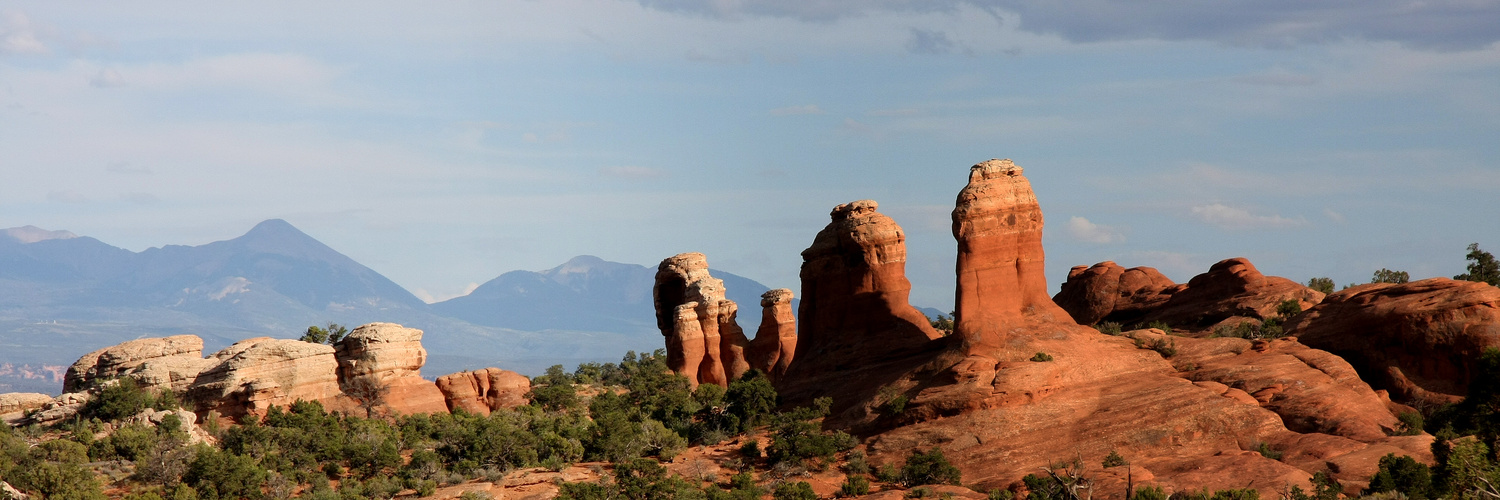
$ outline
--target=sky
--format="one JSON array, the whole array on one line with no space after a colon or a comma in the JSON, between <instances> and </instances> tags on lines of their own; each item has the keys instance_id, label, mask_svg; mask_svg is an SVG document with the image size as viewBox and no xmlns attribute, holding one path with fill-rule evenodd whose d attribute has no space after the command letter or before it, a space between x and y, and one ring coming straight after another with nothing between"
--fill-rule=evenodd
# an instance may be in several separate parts
<instances>
[{"instance_id":1,"label":"sky","mask_svg":"<svg viewBox=\"0 0 1500 500\"><path fill-rule=\"evenodd\" d=\"M906 230L913 304L948 309L953 304L955 247L948 215L973 163L1008 157L1024 168L1045 213L1048 280L1054 292L1072 266L1112 260L1128 267L1149 265L1182 282L1224 258L1247 257L1267 274L1357 284L1382 267L1410 272L1414 279L1459 274L1467 244L1500 251L1500 0L1191 0L1038 2L1011 0L606 0L384 2L0 2L0 228L31 225L89 236L131 250L232 239L264 219L281 218L430 301L454 297L506 271L548 269L582 253L647 266L680 252L703 251L713 267L796 291L801 255L836 204L872 198Z\"/></svg>"}]
</instances>

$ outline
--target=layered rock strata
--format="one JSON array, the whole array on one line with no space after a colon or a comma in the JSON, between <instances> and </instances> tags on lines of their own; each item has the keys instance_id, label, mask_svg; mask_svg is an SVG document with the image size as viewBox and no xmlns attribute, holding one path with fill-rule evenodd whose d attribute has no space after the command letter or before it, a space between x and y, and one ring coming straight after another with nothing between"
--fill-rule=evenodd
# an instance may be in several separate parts
<instances>
[{"instance_id":1,"label":"layered rock strata","mask_svg":"<svg viewBox=\"0 0 1500 500\"><path fill-rule=\"evenodd\" d=\"M833 207L830 223L816 235L811 246L802 252L802 297L798 313L798 335L795 354L778 388L788 401L802 402L824 395L835 395L835 411L862 393L871 393L885 380L899 375L906 368L895 366L930 348L927 344L941 336L922 313L907 303L911 285L905 275L906 252L904 232L896 222L877 211L879 205L874 200L861 200Z\"/></svg>"},{"instance_id":2,"label":"layered rock strata","mask_svg":"<svg viewBox=\"0 0 1500 500\"><path fill-rule=\"evenodd\" d=\"M1067 314L1053 302L1047 292L1044 253L1041 242L1044 219L1038 202L1022 168L1007 159L993 159L971 166L968 183L959 194L952 215L952 232L958 243L955 334L961 339L969 355L986 356L1003 347L1011 329L1021 325L1025 316L1036 316L1048 320L1068 320Z\"/></svg>"},{"instance_id":3,"label":"layered rock strata","mask_svg":"<svg viewBox=\"0 0 1500 500\"><path fill-rule=\"evenodd\" d=\"M93 386L97 382L128 375L134 378L144 386L153 389L170 389L181 392L189 386L201 371L212 366L215 362L203 359L203 340L195 335L179 335L170 337L138 339L91 352L83 356L66 371L63 392L78 392Z\"/></svg>"},{"instance_id":4,"label":"layered rock strata","mask_svg":"<svg viewBox=\"0 0 1500 500\"><path fill-rule=\"evenodd\" d=\"M335 355L338 363L338 378L345 393L358 399L377 395L360 393L375 389L384 403L385 408L394 413L404 414L445 412L449 410L443 394L434 383L423 379L419 373L428 355L421 343L423 331L390 323L371 323L356 328L337 344Z\"/></svg>"},{"instance_id":5,"label":"layered rock strata","mask_svg":"<svg viewBox=\"0 0 1500 500\"><path fill-rule=\"evenodd\" d=\"M487 415L496 410L521 406L528 404L527 394L530 390L530 382L528 378L515 372L492 367L480 370L456 373L439 377L436 381L436 386L441 391L449 411L461 410L474 414Z\"/></svg>"},{"instance_id":6,"label":"layered rock strata","mask_svg":"<svg viewBox=\"0 0 1500 500\"><path fill-rule=\"evenodd\" d=\"M1438 403L1458 401L1466 392L1468 383L1476 372L1476 361L1485 348L1500 347L1500 288L1481 283L1434 278L1400 284L1368 284L1353 287L1328 295L1322 302L1289 321L1285 326L1287 334L1297 336L1303 343L1341 355L1361 369L1365 378L1411 400Z\"/></svg>"},{"instance_id":7,"label":"layered rock strata","mask_svg":"<svg viewBox=\"0 0 1500 500\"><path fill-rule=\"evenodd\" d=\"M187 392L188 399L198 402L200 412L215 411L232 419L248 413L262 414L273 405L288 405L298 400L317 401L332 409L348 409L351 405L340 389L338 377L338 364L333 346L286 339L251 339L237 343L215 355L221 362L199 374Z\"/></svg>"},{"instance_id":8,"label":"layered rock strata","mask_svg":"<svg viewBox=\"0 0 1500 500\"><path fill-rule=\"evenodd\" d=\"M772 289L764 293L761 298L762 318L755 337L749 345L748 355L751 368L761 370L773 382L783 376L794 357L797 341L796 318L791 306L794 294L790 289Z\"/></svg>"},{"instance_id":9,"label":"layered rock strata","mask_svg":"<svg viewBox=\"0 0 1500 500\"><path fill-rule=\"evenodd\" d=\"M751 368L745 354L749 343L736 320L738 309L735 303L725 298L723 281L710 276L706 256L695 252L680 254L663 260L658 269L653 294L659 329L667 339L668 365L675 372L689 378L693 384L710 383L725 386Z\"/></svg>"}]
</instances>

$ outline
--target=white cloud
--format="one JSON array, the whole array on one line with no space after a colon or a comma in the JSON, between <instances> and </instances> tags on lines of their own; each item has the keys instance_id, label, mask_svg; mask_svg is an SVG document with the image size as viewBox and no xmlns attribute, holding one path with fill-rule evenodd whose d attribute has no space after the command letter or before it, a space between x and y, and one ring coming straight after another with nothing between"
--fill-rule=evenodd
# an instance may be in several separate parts
<instances>
[{"instance_id":1,"label":"white cloud","mask_svg":"<svg viewBox=\"0 0 1500 500\"><path fill-rule=\"evenodd\" d=\"M822 114L825 112L816 105L812 104L801 106L795 106L772 109L770 112L771 115L776 116L806 115Z\"/></svg>"},{"instance_id":2,"label":"white cloud","mask_svg":"<svg viewBox=\"0 0 1500 500\"><path fill-rule=\"evenodd\" d=\"M660 169L640 166L613 166L599 168L600 173L607 176L627 179L638 180L653 179L665 176L666 172Z\"/></svg>"},{"instance_id":3,"label":"white cloud","mask_svg":"<svg viewBox=\"0 0 1500 500\"><path fill-rule=\"evenodd\" d=\"M1123 242L1125 239L1124 235L1113 227L1093 223L1083 217L1075 216L1069 219L1067 223L1067 232L1076 240L1089 243L1104 244Z\"/></svg>"},{"instance_id":4,"label":"white cloud","mask_svg":"<svg viewBox=\"0 0 1500 500\"><path fill-rule=\"evenodd\" d=\"M1303 226L1309 223L1301 217L1295 218L1287 218L1276 214L1266 215L1258 215L1244 209L1229 206L1219 203L1195 206L1190 209L1193 216L1209 224L1227 229L1283 228Z\"/></svg>"},{"instance_id":5,"label":"white cloud","mask_svg":"<svg viewBox=\"0 0 1500 500\"><path fill-rule=\"evenodd\" d=\"M29 18L24 14L17 12L0 13L0 54L44 54L49 53L48 47L38 38L35 30Z\"/></svg>"}]
</instances>

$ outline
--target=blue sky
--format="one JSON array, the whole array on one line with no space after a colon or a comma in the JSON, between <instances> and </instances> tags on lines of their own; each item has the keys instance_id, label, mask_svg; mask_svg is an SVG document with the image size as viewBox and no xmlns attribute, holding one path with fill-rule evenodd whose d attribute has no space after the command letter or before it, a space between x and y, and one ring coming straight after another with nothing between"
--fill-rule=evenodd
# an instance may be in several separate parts
<instances>
[{"instance_id":1,"label":"blue sky","mask_svg":"<svg viewBox=\"0 0 1500 500\"><path fill-rule=\"evenodd\" d=\"M1500 249L1500 1L1137 1L592 0L444 2L85 3L0 1L0 227L30 225L71 231L134 250L233 238L263 219L282 218L430 300L451 297L508 270L550 268L579 253L648 265L681 251L704 251L713 265L777 287L798 288L799 256L836 204L870 197L907 230L914 304L952 307L954 247L947 215L972 163L1009 157L1025 168L1046 213L1049 281L1055 290L1071 266L1107 260L1156 267L1180 282L1223 258L1246 256L1268 274L1361 283L1380 267L1410 271L1414 278L1457 275L1468 243Z\"/></svg>"}]
</instances>

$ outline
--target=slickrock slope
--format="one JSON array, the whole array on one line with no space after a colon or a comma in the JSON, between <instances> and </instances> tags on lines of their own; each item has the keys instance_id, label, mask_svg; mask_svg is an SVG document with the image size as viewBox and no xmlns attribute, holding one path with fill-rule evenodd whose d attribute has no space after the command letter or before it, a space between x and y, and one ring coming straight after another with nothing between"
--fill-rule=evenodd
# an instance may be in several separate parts
<instances>
[{"instance_id":1,"label":"slickrock slope","mask_svg":"<svg viewBox=\"0 0 1500 500\"><path fill-rule=\"evenodd\" d=\"M369 382L385 386L389 391L384 395L385 407L394 413L405 414L447 412L448 408L443 394L434 383L423 379L420 374L421 367L425 364L427 353L421 344L423 334L421 330L390 323L370 323L354 329L336 346L336 357L338 364L338 378L345 393L359 397L360 386Z\"/></svg>"},{"instance_id":2,"label":"slickrock slope","mask_svg":"<svg viewBox=\"0 0 1500 500\"><path fill-rule=\"evenodd\" d=\"M213 361L204 359L202 354L203 340L195 335L178 335L169 337L138 339L91 352L83 356L66 371L63 392L78 392L88 388L98 381L130 375L149 388L171 389L179 392L184 391L201 371L214 365Z\"/></svg>"},{"instance_id":3,"label":"slickrock slope","mask_svg":"<svg viewBox=\"0 0 1500 500\"><path fill-rule=\"evenodd\" d=\"M704 254L694 252L680 254L663 260L659 266L653 293L659 329L667 339L668 363L673 371L689 378L693 384L710 383L726 386L750 368L745 353L749 343L736 321L737 304L724 298L724 282L709 275L708 265Z\"/></svg>"},{"instance_id":4,"label":"slickrock slope","mask_svg":"<svg viewBox=\"0 0 1500 500\"><path fill-rule=\"evenodd\" d=\"M1343 356L1361 370L1366 379L1410 399L1438 403L1456 401L1466 393L1476 358L1486 347L1500 347L1500 288L1481 283L1434 278L1401 284L1370 284L1357 286L1331 294L1320 303L1287 323L1285 330L1307 344Z\"/></svg>"},{"instance_id":5,"label":"slickrock slope","mask_svg":"<svg viewBox=\"0 0 1500 500\"><path fill-rule=\"evenodd\" d=\"M805 402L824 395L835 395L835 411L845 408L846 402L873 394L875 389L906 371L929 346L931 340L941 337L922 313L907 303L911 286L905 275L906 252L904 231L890 218L877 212L878 204L871 199L837 205L830 214L832 221L817 234L811 246L802 252L802 298L798 314L798 336L795 356L777 387L786 401Z\"/></svg>"},{"instance_id":6,"label":"slickrock slope","mask_svg":"<svg viewBox=\"0 0 1500 500\"><path fill-rule=\"evenodd\" d=\"M1154 268L1144 267L1124 268L1112 261L1106 261L1088 267L1076 266L1070 270L1067 281L1061 285L1059 293L1053 297L1054 302L1065 310L1080 324L1091 325L1107 320L1125 324L1137 324L1145 314L1165 303L1174 293L1182 288Z\"/></svg>"},{"instance_id":7,"label":"slickrock slope","mask_svg":"<svg viewBox=\"0 0 1500 500\"><path fill-rule=\"evenodd\" d=\"M219 364L200 373L187 393L188 399L198 402L200 412L214 411L234 419L248 413L262 414L272 405L288 405L298 400L317 401L332 409L347 409L351 404L341 392L337 375L338 365L333 346L286 339L252 339L227 347Z\"/></svg>"},{"instance_id":8,"label":"slickrock slope","mask_svg":"<svg viewBox=\"0 0 1500 500\"><path fill-rule=\"evenodd\" d=\"M761 299L762 319L755 337L750 343L748 353L750 367L766 373L769 379L773 382L783 376L794 357L797 342L796 317L790 306L794 295L790 289L771 289L763 294Z\"/></svg>"},{"instance_id":9,"label":"slickrock slope","mask_svg":"<svg viewBox=\"0 0 1500 500\"><path fill-rule=\"evenodd\" d=\"M528 403L526 395L530 390L530 379L515 372L492 367L485 369L451 374L440 377L436 380L436 386L442 392L449 410L456 411L461 409L470 413L485 415L502 408L514 408Z\"/></svg>"}]
</instances>

